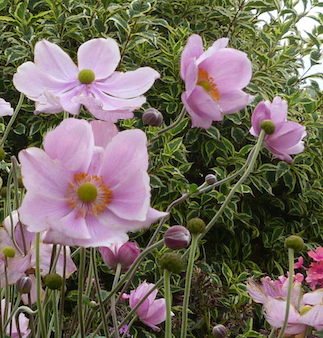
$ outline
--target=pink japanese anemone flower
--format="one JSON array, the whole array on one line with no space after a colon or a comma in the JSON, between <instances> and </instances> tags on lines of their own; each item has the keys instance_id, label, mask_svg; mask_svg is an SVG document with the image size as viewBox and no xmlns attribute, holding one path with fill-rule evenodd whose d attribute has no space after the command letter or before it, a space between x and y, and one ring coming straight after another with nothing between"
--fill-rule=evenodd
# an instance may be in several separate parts
<instances>
[{"instance_id":1,"label":"pink japanese anemone flower","mask_svg":"<svg viewBox=\"0 0 323 338\"><path fill-rule=\"evenodd\" d=\"M165 321L166 317L166 303L164 298L159 299L155 299L158 292L156 288L145 300L137 309L135 312L143 323L150 327L155 331L160 331L160 329L157 325ZM129 298L129 304L131 308L134 308L149 291L154 288L155 284L143 282L136 290L132 290L129 295L123 294L123 299Z\"/></svg>"},{"instance_id":2,"label":"pink japanese anemone flower","mask_svg":"<svg viewBox=\"0 0 323 338\"><path fill-rule=\"evenodd\" d=\"M108 246L114 243L125 243L128 239L127 232L146 228L158 219L168 214L150 208L150 192L149 177L147 173L148 165L148 156L145 133L136 129L119 132L114 124L102 121L89 122L72 118L65 120L52 131L48 132L44 139L44 151L38 148L33 147L22 150L19 154L23 182L27 192L19 211L21 221L28 226L29 231L48 230L45 238L46 242L66 245L87 247Z\"/></svg>"},{"instance_id":3,"label":"pink japanese anemone flower","mask_svg":"<svg viewBox=\"0 0 323 338\"><path fill-rule=\"evenodd\" d=\"M223 114L233 113L245 107L253 101L254 97L241 90L248 85L252 75L252 66L245 53L231 48L225 48L228 43L228 38L223 38L219 39L210 47L204 52L202 40L199 35L193 34L189 39L182 53L181 60L181 77L185 82L186 90L182 95L182 100L188 112L192 119L192 126L207 129L211 127L212 121L223 121Z\"/></svg>"},{"instance_id":4,"label":"pink japanese anemone flower","mask_svg":"<svg viewBox=\"0 0 323 338\"><path fill-rule=\"evenodd\" d=\"M265 135L263 144L273 155L281 160L291 163L293 160L290 154L297 154L302 152L304 148L304 143L302 140L306 135L305 127L295 122L287 121L287 102L279 97L275 97L272 103L268 101L260 102L254 110L251 121L252 125L250 132L253 136L258 137L262 129L261 129L260 124L264 121L271 121L274 126L273 134Z\"/></svg>"},{"instance_id":5,"label":"pink japanese anemone flower","mask_svg":"<svg viewBox=\"0 0 323 338\"><path fill-rule=\"evenodd\" d=\"M6 102L4 99L0 98L0 116L12 116L14 111L10 104L11 103Z\"/></svg>"},{"instance_id":6,"label":"pink japanese anemone flower","mask_svg":"<svg viewBox=\"0 0 323 338\"><path fill-rule=\"evenodd\" d=\"M119 119L133 118L133 111L141 106L147 100L141 95L148 90L159 76L158 72L148 66L124 73L115 71L120 61L120 52L117 42L110 38L98 38L83 43L78 50L78 66L76 66L70 57L58 46L45 40L38 41L35 46L34 57L34 62L27 62L18 67L17 72L12 80L16 88L30 99L36 102L36 108L35 113L57 113L64 110L73 115L78 115L82 103L96 118L107 121L115 122Z\"/></svg>"}]
</instances>

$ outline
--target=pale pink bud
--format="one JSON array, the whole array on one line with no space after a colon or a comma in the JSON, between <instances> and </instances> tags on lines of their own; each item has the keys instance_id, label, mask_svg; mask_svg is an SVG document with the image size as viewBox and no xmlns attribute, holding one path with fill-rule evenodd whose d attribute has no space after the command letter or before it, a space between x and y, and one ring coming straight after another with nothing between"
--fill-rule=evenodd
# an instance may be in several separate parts
<instances>
[{"instance_id":1,"label":"pale pink bud","mask_svg":"<svg viewBox=\"0 0 323 338\"><path fill-rule=\"evenodd\" d=\"M190 233L186 227L179 225L175 225L168 229L165 233L165 245L169 248L173 250L181 249L186 247L189 243L191 239L191 237Z\"/></svg>"},{"instance_id":2,"label":"pale pink bud","mask_svg":"<svg viewBox=\"0 0 323 338\"><path fill-rule=\"evenodd\" d=\"M100 247L98 252L100 252L104 262L110 269L115 270L118 264L121 264L121 271L124 272L128 270L132 263L133 263L140 253L140 250L135 243L131 242L127 242L123 244L114 244L109 247Z\"/></svg>"},{"instance_id":3,"label":"pale pink bud","mask_svg":"<svg viewBox=\"0 0 323 338\"><path fill-rule=\"evenodd\" d=\"M157 109L153 108L150 108L146 109L142 117L142 119L144 123L154 127L157 127L161 125L163 121L163 115Z\"/></svg>"}]
</instances>

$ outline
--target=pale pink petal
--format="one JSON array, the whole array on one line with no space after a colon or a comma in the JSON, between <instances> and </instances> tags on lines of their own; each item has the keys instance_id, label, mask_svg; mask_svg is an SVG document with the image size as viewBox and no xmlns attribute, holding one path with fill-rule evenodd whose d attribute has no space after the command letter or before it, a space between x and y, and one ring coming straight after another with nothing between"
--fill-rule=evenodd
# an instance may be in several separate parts
<instances>
[{"instance_id":1,"label":"pale pink petal","mask_svg":"<svg viewBox=\"0 0 323 338\"><path fill-rule=\"evenodd\" d=\"M12 116L14 111L10 103L6 102L4 99L0 98L0 116Z\"/></svg>"},{"instance_id":2,"label":"pale pink petal","mask_svg":"<svg viewBox=\"0 0 323 338\"><path fill-rule=\"evenodd\" d=\"M184 81L186 81L186 73L188 65L193 61L191 60L196 60L203 52L203 44L202 39L199 35L195 34L194 34L189 37L189 38L187 43L181 55L181 76Z\"/></svg>"},{"instance_id":3,"label":"pale pink petal","mask_svg":"<svg viewBox=\"0 0 323 338\"><path fill-rule=\"evenodd\" d=\"M192 62L188 64L186 71L185 87L186 91L185 91L187 99L191 95L196 86L198 78L198 68L195 61L192 61Z\"/></svg>"},{"instance_id":4,"label":"pale pink petal","mask_svg":"<svg viewBox=\"0 0 323 338\"><path fill-rule=\"evenodd\" d=\"M90 125L92 129L94 136L94 140L95 146L99 146L105 148L112 140L118 133L118 130L115 124L104 121L91 121Z\"/></svg>"},{"instance_id":5,"label":"pale pink petal","mask_svg":"<svg viewBox=\"0 0 323 338\"><path fill-rule=\"evenodd\" d=\"M117 67L120 60L120 53L118 45L116 41L110 38L105 39L103 38L99 38L97 39L93 39L86 42L81 45L78 51L78 62L79 70L86 69L92 70L95 74L95 79L97 80L104 79L111 75Z\"/></svg>"},{"instance_id":6,"label":"pale pink petal","mask_svg":"<svg viewBox=\"0 0 323 338\"><path fill-rule=\"evenodd\" d=\"M270 119L276 124L280 122L285 122L287 118L287 112L288 106L287 102L279 97L275 97L272 102L271 105L269 101L266 101L267 106L269 106L270 107L271 117Z\"/></svg>"},{"instance_id":7,"label":"pale pink petal","mask_svg":"<svg viewBox=\"0 0 323 338\"><path fill-rule=\"evenodd\" d=\"M163 298L161 299L154 300L153 304L150 306L149 310L144 319L143 322L150 326L151 325L157 325L166 320L166 306L165 299Z\"/></svg>"},{"instance_id":8,"label":"pale pink petal","mask_svg":"<svg viewBox=\"0 0 323 338\"><path fill-rule=\"evenodd\" d=\"M254 100L254 96L250 95L246 93L241 90L236 90L225 93L221 93L223 92L219 91L219 99L218 103L221 108L222 112L222 114L230 114L236 112L245 107L249 104Z\"/></svg>"},{"instance_id":9,"label":"pale pink petal","mask_svg":"<svg viewBox=\"0 0 323 338\"><path fill-rule=\"evenodd\" d=\"M113 73L113 81L108 77L108 81L96 82L97 88L110 95L121 98L132 98L143 94L151 88L157 78L158 79L160 77L159 73L153 69L149 67L143 67L134 71L130 71L125 73L117 72ZM140 81L137 80L140 79Z\"/></svg>"},{"instance_id":10,"label":"pale pink petal","mask_svg":"<svg viewBox=\"0 0 323 338\"><path fill-rule=\"evenodd\" d=\"M266 102L260 102L256 107L252 115L251 119L252 127L250 130L250 132L253 136L258 137L262 129L260 128L260 124L263 120L267 120L271 119L270 109L269 109L265 103Z\"/></svg>"},{"instance_id":11,"label":"pale pink petal","mask_svg":"<svg viewBox=\"0 0 323 338\"><path fill-rule=\"evenodd\" d=\"M69 56L57 45L46 40L41 40L35 44L34 59L35 65L42 71L61 81L66 81L68 82L77 79L79 71L77 67Z\"/></svg>"},{"instance_id":12,"label":"pale pink petal","mask_svg":"<svg viewBox=\"0 0 323 338\"><path fill-rule=\"evenodd\" d=\"M323 290L322 288L311 292L305 293L303 297L303 300L306 305L316 305L322 303L323 303Z\"/></svg>"},{"instance_id":13,"label":"pale pink petal","mask_svg":"<svg viewBox=\"0 0 323 338\"><path fill-rule=\"evenodd\" d=\"M49 92L47 88L45 88L43 93L38 97L36 102L35 103L36 108L34 112L35 115L39 115L38 114L43 112L44 113L54 114L59 113L64 110L64 109L61 104L59 95L58 97L50 93Z\"/></svg>"},{"instance_id":14,"label":"pale pink petal","mask_svg":"<svg viewBox=\"0 0 323 338\"><path fill-rule=\"evenodd\" d=\"M65 111L66 111L73 115L78 115L81 107L82 102L80 102L80 97L82 90L84 87L84 85L79 85L77 86L73 86L71 89L60 95L60 100L61 104Z\"/></svg>"},{"instance_id":15,"label":"pale pink petal","mask_svg":"<svg viewBox=\"0 0 323 338\"><path fill-rule=\"evenodd\" d=\"M263 283L257 283L251 278L249 278L246 285L248 293L252 298L254 302L263 304L267 302L268 300L268 298L263 289Z\"/></svg>"},{"instance_id":16,"label":"pale pink petal","mask_svg":"<svg viewBox=\"0 0 323 338\"><path fill-rule=\"evenodd\" d=\"M212 46L211 46L198 58L197 63L198 65L206 59L210 57L215 54L218 50L226 47L229 41L229 39L227 38L220 38L214 42Z\"/></svg>"},{"instance_id":17,"label":"pale pink petal","mask_svg":"<svg viewBox=\"0 0 323 338\"><path fill-rule=\"evenodd\" d=\"M86 171L90 162L94 147L94 139L91 127L87 121L70 118L63 120L57 128L47 133L44 139L44 149L47 155L53 160L57 159L67 168L72 171L80 170L81 171Z\"/></svg>"},{"instance_id":18,"label":"pale pink petal","mask_svg":"<svg viewBox=\"0 0 323 338\"><path fill-rule=\"evenodd\" d=\"M319 331L323 330L323 304L319 304L314 306L308 311L299 318L298 323L306 324L306 325L314 327L315 329Z\"/></svg>"}]
</instances>

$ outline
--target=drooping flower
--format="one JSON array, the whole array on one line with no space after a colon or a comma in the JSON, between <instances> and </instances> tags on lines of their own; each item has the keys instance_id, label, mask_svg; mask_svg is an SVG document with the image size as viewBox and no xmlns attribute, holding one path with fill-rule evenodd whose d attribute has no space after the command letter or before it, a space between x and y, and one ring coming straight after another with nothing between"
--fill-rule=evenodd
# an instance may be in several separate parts
<instances>
[{"instance_id":1,"label":"drooping flower","mask_svg":"<svg viewBox=\"0 0 323 338\"><path fill-rule=\"evenodd\" d=\"M12 116L14 111L10 104L11 103L6 102L4 99L0 98L0 116Z\"/></svg>"},{"instance_id":2,"label":"drooping flower","mask_svg":"<svg viewBox=\"0 0 323 338\"><path fill-rule=\"evenodd\" d=\"M210 47L204 53L202 39L199 35L193 34L189 39L182 53L181 60L181 77L185 82L186 90L182 95L182 100L186 108L192 119L192 126L207 129L211 127L212 121L219 121L223 120L223 114L228 114L236 112L245 107L253 101L254 97L241 90L248 85L252 75L252 66L245 53L231 48L226 48L228 41L227 37L219 39Z\"/></svg>"},{"instance_id":3,"label":"drooping flower","mask_svg":"<svg viewBox=\"0 0 323 338\"><path fill-rule=\"evenodd\" d=\"M150 88L159 76L158 72L148 66L124 73L115 71L120 61L120 52L117 42L110 38L98 38L83 43L78 50L78 66L76 66L70 57L58 46L46 40L42 40L36 43L34 54L34 62L27 62L18 67L17 72L12 80L16 88L36 103L35 113L57 113L64 110L73 115L78 115L82 104L98 119L115 122L119 119L128 119L133 117L133 111L141 106L147 100L142 95Z\"/></svg>"},{"instance_id":4,"label":"drooping flower","mask_svg":"<svg viewBox=\"0 0 323 338\"><path fill-rule=\"evenodd\" d=\"M112 270L116 270L118 264L122 265L121 266L121 271L123 272L127 271L135 260L140 254L140 250L134 242L127 242L123 244L113 244L108 247L100 247L99 251L102 257L105 264Z\"/></svg>"},{"instance_id":5,"label":"drooping flower","mask_svg":"<svg viewBox=\"0 0 323 338\"><path fill-rule=\"evenodd\" d=\"M302 152L304 148L304 143L302 140L306 135L305 127L295 122L287 121L287 102L279 97L275 97L272 103L268 101L260 102L254 110L251 121L252 125L250 132L253 136L258 137L261 131L260 124L266 120L272 121L274 128L273 134L265 135L263 145L276 157L290 163L293 161L291 154L297 154Z\"/></svg>"},{"instance_id":6,"label":"drooping flower","mask_svg":"<svg viewBox=\"0 0 323 338\"><path fill-rule=\"evenodd\" d=\"M45 242L74 246L75 245L86 247L108 246L114 243L125 243L128 239L127 232L147 228L153 222L167 214L156 210L150 207L150 192L149 177L147 173L148 165L148 156L145 133L137 129L124 131L119 133L115 125L107 122L99 121L88 122L71 118L65 120L56 128L45 135L44 144L44 151L38 148L31 147L19 153L23 182L27 192L19 211L22 222L27 225L30 231L38 231L47 230Z\"/></svg>"},{"instance_id":7,"label":"drooping flower","mask_svg":"<svg viewBox=\"0 0 323 338\"><path fill-rule=\"evenodd\" d=\"M21 338L27 338L29 335L31 331L32 330L28 329L29 319L22 313L21 312L18 316L19 328L21 336ZM15 316L14 315L6 328L2 328L6 330L5 331L6 337L15 338L19 338L20 336L18 332L18 330ZM4 325L4 318L8 318L10 316L11 310L11 304L9 301L6 317L4 314L6 300L2 298L1 303L0 321L1 319L2 321L2 325Z\"/></svg>"},{"instance_id":8,"label":"drooping flower","mask_svg":"<svg viewBox=\"0 0 323 338\"><path fill-rule=\"evenodd\" d=\"M155 331L160 331L160 329L157 325L165 321L166 317L166 304L164 298L159 299L155 299L158 292L156 288L144 301L137 309L135 312L143 323L150 327ZM129 304L131 308L134 308L149 291L154 288L155 284L143 282L136 290L132 290L129 295L124 294L123 299L129 298Z\"/></svg>"}]
</instances>

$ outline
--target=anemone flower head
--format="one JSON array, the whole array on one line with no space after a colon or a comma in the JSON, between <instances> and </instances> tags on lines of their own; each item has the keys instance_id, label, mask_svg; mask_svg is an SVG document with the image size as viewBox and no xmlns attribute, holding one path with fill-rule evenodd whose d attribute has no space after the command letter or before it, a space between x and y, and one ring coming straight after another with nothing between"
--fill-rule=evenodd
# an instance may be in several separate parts
<instances>
[{"instance_id":1,"label":"anemone flower head","mask_svg":"<svg viewBox=\"0 0 323 338\"><path fill-rule=\"evenodd\" d=\"M0 116L12 116L13 114L13 109L10 104L11 103L6 102L4 99L0 98Z\"/></svg>"},{"instance_id":2,"label":"anemone flower head","mask_svg":"<svg viewBox=\"0 0 323 338\"><path fill-rule=\"evenodd\" d=\"M73 115L78 115L82 104L98 119L115 122L119 119L133 118L133 111L138 108L145 102L145 97L141 95L148 90L159 76L158 72L149 67L143 67L136 70L123 73L115 71L120 61L120 54L117 42L110 38L96 38L83 43L78 50L78 67L72 60L60 47L46 40L42 40L36 43L34 53L34 62L27 62L18 67L17 72L12 80L16 88L36 103L35 113L57 113L64 110Z\"/></svg>"},{"instance_id":3,"label":"anemone flower head","mask_svg":"<svg viewBox=\"0 0 323 338\"><path fill-rule=\"evenodd\" d=\"M156 288L144 301L137 309L135 312L143 323L150 327L155 331L160 331L160 329L157 325L165 321L166 317L166 304L164 298L159 299L155 299L158 292ZM131 308L134 308L142 299L145 295L155 287L155 284L143 282L136 290L132 290L129 295L124 294L123 299L129 298L129 304Z\"/></svg>"},{"instance_id":4,"label":"anemone flower head","mask_svg":"<svg viewBox=\"0 0 323 338\"><path fill-rule=\"evenodd\" d=\"M323 330L323 289L318 289L311 292L305 293L303 297L303 301L304 305L305 305L301 311L301 315L297 322L301 323L306 324L313 327L318 331Z\"/></svg>"},{"instance_id":5,"label":"anemone flower head","mask_svg":"<svg viewBox=\"0 0 323 338\"><path fill-rule=\"evenodd\" d=\"M197 33L190 36L181 56L181 76L185 83L186 90L182 95L182 100L185 107L192 119L192 126L206 129L210 128L212 121L223 121L223 114L228 114L236 112L252 102L254 97L242 91L243 88L248 85L252 75L252 66L245 53L232 48L226 48L228 41L227 37L219 39L210 47L204 53L202 39Z\"/></svg>"},{"instance_id":6,"label":"anemone flower head","mask_svg":"<svg viewBox=\"0 0 323 338\"><path fill-rule=\"evenodd\" d=\"M279 97L275 97L272 103L268 101L260 102L254 110L251 121L252 125L250 132L253 136L258 137L262 129L260 125L265 121L274 125L273 131L271 134L265 135L263 144L273 155L281 160L291 163L293 161L290 154L297 154L302 152L304 148L304 143L302 140L306 135L305 127L295 122L287 121L287 102Z\"/></svg>"},{"instance_id":7,"label":"anemone flower head","mask_svg":"<svg viewBox=\"0 0 323 338\"><path fill-rule=\"evenodd\" d=\"M47 133L44 139L44 150L33 147L23 150L19 154L23 182L27 192L19 210L21 221L28 226L29 231L37 231L47 230L44 242L86 247L109 246L114 243L125 243L128 239L127 232L147 228L153 222L167 214L156 210L150 207L150 192L149 177L147 173L148 165L148 156L145 133L137 129L123 131L119 133L115 125L109 122L99 121L89 122L72 118L63 120L61 124L53 130Z\"/></svg>"}]
</instances>

